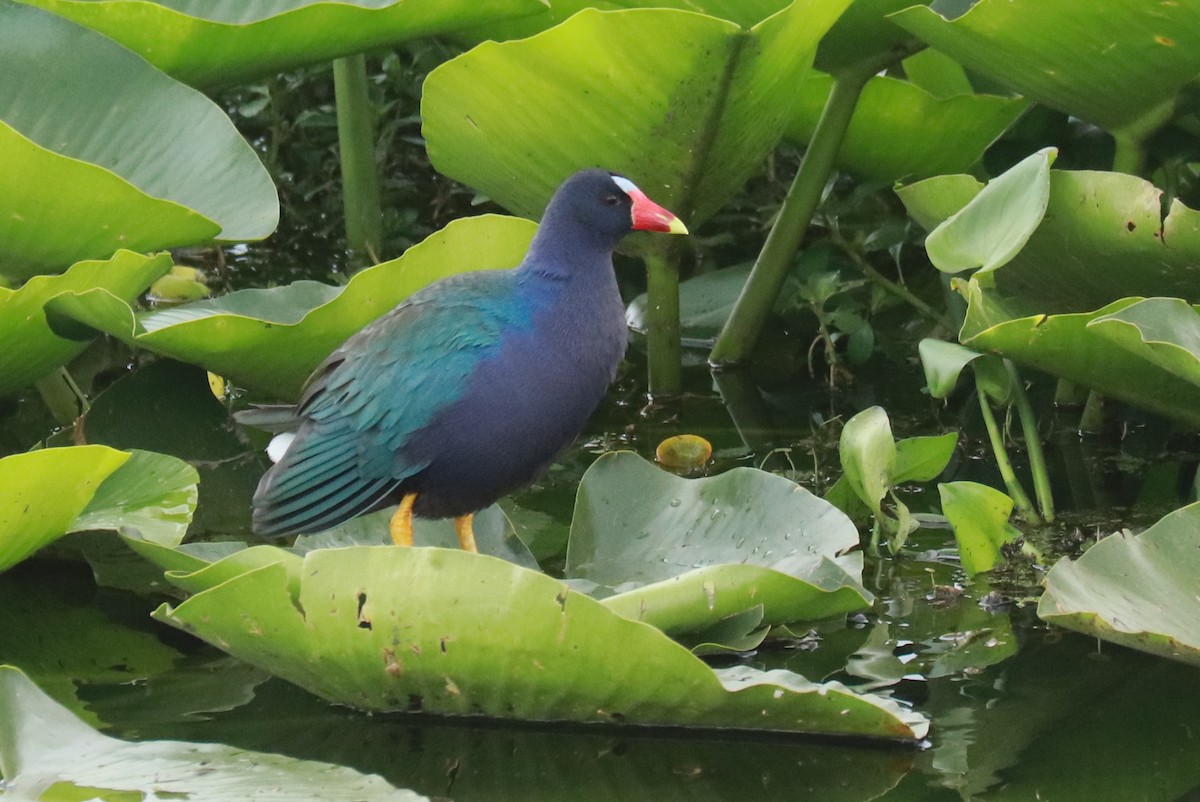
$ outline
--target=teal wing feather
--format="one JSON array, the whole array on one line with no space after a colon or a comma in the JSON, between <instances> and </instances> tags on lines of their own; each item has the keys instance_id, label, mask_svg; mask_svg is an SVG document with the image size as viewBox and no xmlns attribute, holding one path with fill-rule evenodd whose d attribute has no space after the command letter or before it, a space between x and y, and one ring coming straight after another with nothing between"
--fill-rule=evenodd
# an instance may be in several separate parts
<instances>
[{"instance_id":1,"label":"teal wing feather","mask_svg":"<svg viewBox=\"0 0 1200 802\"><path fill-rule=\"evenodd\" d=\"M464 274L429 287L356 334L326 360L312 375L294 411L301 427L284 456L265 476L254 498L254 530L265 537L326 529L379 505L404 481L429 463L405 453L405 442L462 395L477 364L498 351L504 331L527 323L527 312L517 298L513 273L507 270Z\"/></svg>"}]
</instances>

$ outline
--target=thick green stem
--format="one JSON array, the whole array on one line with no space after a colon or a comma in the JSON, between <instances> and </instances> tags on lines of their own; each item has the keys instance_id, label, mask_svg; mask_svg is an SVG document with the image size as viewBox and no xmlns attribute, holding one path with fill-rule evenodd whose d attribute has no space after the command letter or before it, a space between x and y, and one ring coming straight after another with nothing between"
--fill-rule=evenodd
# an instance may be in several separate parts
<instances>
[{"instance_id":1,"label":"thick green stem","mask_svg":"<svg viewBox=\"0 0 1200 802\"><path fill-rule=\"evenodd\" d=\"M782 288L794 255L819 203L823 189L833 169L835 157L843 141L858 99L867 80L881 68L881 63L874 62L836 76L829 96L799 169L748 279L710 355L710 363L718 367L730 365L747 359ZM889 56L886 64L895 57Z\"/></svg>"},{"instance_id":2,"label":"thick green stem","mask_svg":"<svg viewBox=\"0 0 1200 802\"><path fill-rule=\"evenodd\" d=\"M976 386L981 412L997 464L1009 495L1024 519L1033 523L1040 522L1036 511L1014 472L1004 445L1004 439L987 399L987 395L980 379L976 374Z\"/></svg>"},{"instance_id":3,"label":"thick green stem","mask_svg":"<svg viewBox=\"0 0 1200 802\"><path fill-rule=\"evenodd\" d=\"M380 261L382 226L380 186L374 154L375 144L373 113L368 94L365 57L359 54L337 59L333 63L340 153L343 181L343 197L348 245L359 261L368 259L373 263Z\"/></svg>"},{"instance_id":4,"label":"thick green stem","mask_svg":"<svg viewBox=\"0 0 1200 802\"><path fill-rule=\"evenodd\" d=\"M647 322L649 391L653 398L680 394L682 387L678 261L673 250L650 250L645 256L647 271Z\"/></svg>"},{"instance_id":5,"label":"thick green stem","mask_svg":"<svg viewBox=\"0 0 1200 802\"><path fill-rule=\"evenodd\" d=\"M88 403L86 398L65 368L61 368L36 382L35 386L47 407L57 422L64 427L73 425L77 418L87 411Z\"/></svg>"},{"instance_id":6,"label":"thick green stem","mask_svg":"<svg viewBox=\"0 0 1200 802\"><path fill-rule=\"evenodd\" d=\"M1047 466L1038 428L1037 420L1022 381L1013 363L1005 358L1004 363L1011 380L1017 410L1026 444L1033 480L1035 493L1042 519L1046 522L1052 522L1055 518L1054 504Z\"/></svg>"}]
</instances>

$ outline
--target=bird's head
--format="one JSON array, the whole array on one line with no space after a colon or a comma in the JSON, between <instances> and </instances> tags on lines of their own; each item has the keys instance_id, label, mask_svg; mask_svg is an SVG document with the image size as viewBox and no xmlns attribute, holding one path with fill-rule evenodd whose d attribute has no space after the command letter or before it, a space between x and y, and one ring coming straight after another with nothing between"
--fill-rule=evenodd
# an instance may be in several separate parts
<instances>
[{"instance_id":1,"label":"bird's head","mask_svg":"<svg viewBox=\"0 0 1200 802\"><path fill-rule=\"evenodd\" d=\"M580 171L567 179L558 189L548 205L544 223L553 218L566 218L614 243L630 231L650 231L684 235L688 232L682 221L666 209L652 201L630 179L598 169Z\"/></svg>"}]
</instances>

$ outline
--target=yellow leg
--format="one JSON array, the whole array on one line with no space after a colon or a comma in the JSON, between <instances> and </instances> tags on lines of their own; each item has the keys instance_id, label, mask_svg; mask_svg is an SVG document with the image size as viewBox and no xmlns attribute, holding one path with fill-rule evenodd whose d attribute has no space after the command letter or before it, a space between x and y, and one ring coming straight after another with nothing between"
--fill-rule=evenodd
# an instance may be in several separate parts
<instances>
[{"instance_id":1,"label":"yellow leg","mask_svg":"<svg viewBox=\"0 0 1200 802\"><path fill-rule=\"evenodd\" d=\"M413 541L412 508L417 497L417 493L408 493L402 499L396 511L390 520L389 529L392 541L395 545L405 547L412 547Z\"/></svg>"},{"instance_id":2,"label":"yellow leg","mask_svg":"<svg viewBox=\"0 0 1200 802\"><path fill-rule=\"evenodd\" d=\"M455 517L455 527L461 548L465 551L473 553L478 553L472 526L473 517L473 513Z\"/></svg>"}]
</instances>

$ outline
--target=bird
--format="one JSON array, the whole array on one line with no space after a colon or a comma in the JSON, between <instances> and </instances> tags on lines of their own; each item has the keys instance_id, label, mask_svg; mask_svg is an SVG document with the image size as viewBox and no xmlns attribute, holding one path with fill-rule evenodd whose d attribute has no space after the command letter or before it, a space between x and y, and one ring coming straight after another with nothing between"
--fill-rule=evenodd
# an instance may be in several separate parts
<instances>
[{"instance_id":1,"label":"bird","mask_svg":"<svg viewBox=\"0 0 1200 802\"><path fill-rule=\"evenodd\" d=\"M681 219L649 199L629 178L601 169L587 169L569 176L552 195L525 257L516 268L459 273L426 286L350 337L312 372L295 405L267 405L235 413L238 422L277 432L267 451L275 462L261 478L252 500L252 529L265 538L320 532L358 516L397 504L389 523L390 540L398 546L413 546L413 518L454 518L460 548L476 552L472 515L539 477L578 435L612 383L627 345L628 333L612 260L618 242L631 231L688 234Z\"/></svg>"}]
</instances>

